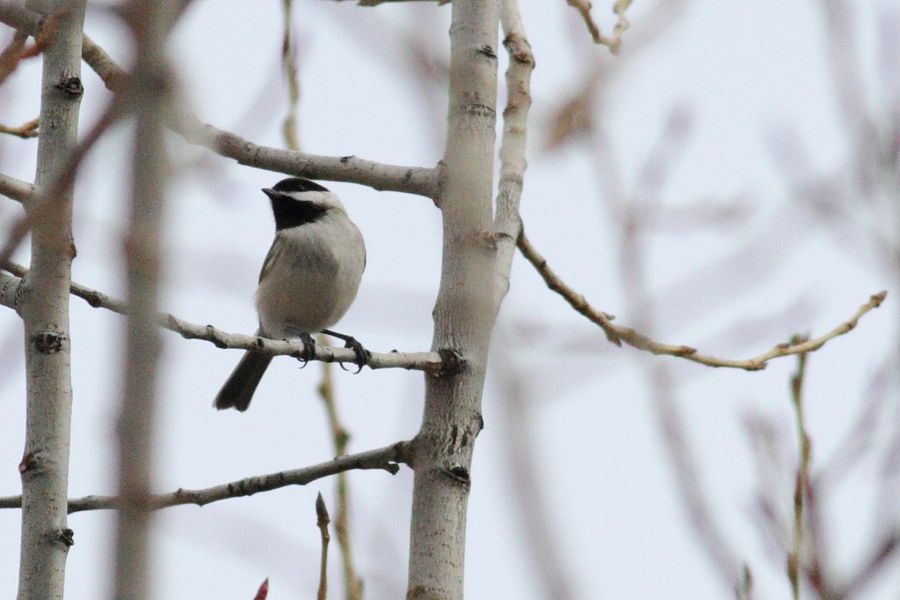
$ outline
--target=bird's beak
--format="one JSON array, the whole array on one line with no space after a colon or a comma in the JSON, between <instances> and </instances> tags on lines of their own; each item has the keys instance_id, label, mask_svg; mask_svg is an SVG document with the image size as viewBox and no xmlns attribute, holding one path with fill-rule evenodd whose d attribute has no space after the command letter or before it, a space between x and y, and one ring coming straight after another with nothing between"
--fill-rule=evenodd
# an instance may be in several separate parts
<instances>
[{"instance_id":1,"label":"bird's beak","mask_svg":"<svg viewBox=\"0 0 900 600\"><path fill-rule=\"evenodd\" d=\"M262 192L267 195L270 199L275 197L279 195L278 192L273 189L269 188L262 188Z\"/></svg>"}]
</instances>

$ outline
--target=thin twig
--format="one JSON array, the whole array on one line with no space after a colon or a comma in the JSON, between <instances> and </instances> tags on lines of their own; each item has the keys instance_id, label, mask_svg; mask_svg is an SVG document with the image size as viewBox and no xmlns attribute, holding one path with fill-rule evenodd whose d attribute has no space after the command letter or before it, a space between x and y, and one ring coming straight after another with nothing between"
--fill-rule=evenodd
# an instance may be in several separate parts
<instances>
[{"instance_id":1,"label":"thin twig","mask_svg":"<svg viewBox=\"0 0 900 600\"><path fill-rule=\"evenodd\" d=\"M900 545L900 528L896 528L884 535L882 539L875 547L872 553L857 572L835 597L842 598L853 598L858 597L864 587L869 584L882 569L889 564L891 560L897 556Z\"/></svg>"},{"instance_id":2,"label":"thin twig","mask_svg":"<svg viewBox=\"0 0 900 600\"><path fill-rule=\"evenodd\" d=\"M392 474L399 472L399 465L408 462L408 442L399 442L392 445L351 455L339 457L327 462L298 469L251 477L208 488L193 490L179 488L173 492L149 496L147 502L150 510L157 510L169 507L192 504L199 506L232 498L244 497L293 485L305 485L316 480L350 470L384 470ZM115 496L91 496L68 500L68 513L85 511L119 509L123 501ZM20 508L21 496L0 497L0 508Z\"/></svg>"},{"instance_id":3,"label":"thin twig","mask_svg":"<svg viewBox=\"0 0 900 600\"><path fill-rule=\"evenodd\" d=\"M522 254L537 270L549 288L559 294L578 312L602 328L609 341L618 346L623 342L633 347L659 355L673 356L713 367L731 368L755 371L764 369L770 360L781 357L809 353L817 350L833 339L851 331L865 314L881 305L888 294L885 290L872 295L868 301L860 307L852 317L821 336L799 343L785 343L777 344L767 351L749 359L724 359L701 354L694 348L684 345L675 345L658 342L631 328L614 325L611 321L612 316L591 306L583 296L572 289L550 268L546 260L534 247L526 237L523 229L518 240L518 247Z\"/></svg>"},{"instance_id":4,"label":"thin twig","mask_svg":"<svg viewBox=\"0 0 900 600\"><path fill-rule=\"evenodd\" d=\"M72 152L64 161L52 180L48 182L42 193L32 193L27 197L28 205L27 213L10 226L7 240L0 250L0 267L5 268L13 254L31 229L33 223L41 221L58 200L59 195L72 186L80 164L97 141L113 123L123 116L123 103L115 98L94 126L75 147ZM72 91L79 94L83 92L80 80L76 78L71 80L78 89ZM70 244L72 253L75 246Z\"/></svg>"},{"instance_id":5,"label":"thin twig","mask_svg":"<svg viewBox=\"0 0 900 600\"><path fill-rule=\"evenodd\" d=\"M568 4L577 10L582 18L595 44L607 46L613 54L619 53L622 41L621 35L631 26L625 16L625 12L631 4L633 0L617 0L613 6L613 11L617 16L617 21L613 27L613 35L608 37L604 35L591 14L592 5L589 0L567 0Z\"/></svg>"},{"instance_id":6,"label":"thin twig","mask_svg":"<svg viewBox=\"0 0 900 600\"><path fill-rule=\"evenodd\" d=\"M330 519L322 494L318 493L315 506L317 517L317 527L319 528L321 536L321 547L320 570L319 584L317 594L317 600L326 600L327 596L327 569L328 549L330 538L328 527Z\"/></svg>"},{"instance_id":7,"label":"thin twig","mask_svg":"<svg viewBox=\"0 0 900 600\"><path fill-rule=\"evenodd\" d=\"M6 134L25 139L34 138L38 137L39 133L39 119L35 118L16 127L11 127L1 124L0 125L0 134Z\"/></svg>"},{"instance_id":8,"label":"thin twig","mask_svg":"<svg viewBox=\"0 0 900 600\"><path fill-rule=\"evenodd\" d=\"M336 491L337 511L335 525L342 562L345 587L345 596L347 600L362 600L363 582L356 572L349 532L349 490L347 473L339 473L336 478ZM321 380L317 391L325 406L335 454L340 455L345 453L350 439L350 435L339 419L334 391L333 368L332 364L324 363ZM330 342L327 336L320 335L319 340L324 346Z\"/></svg>"},{"instance_id":9,"label":"thin twig","mask_svg":"<svg viewBox=\"0 0 900 600\"><path fill-rule=\"evenodd\" d=\"M300 151L299 138L297 130L297 110L299 102L300 92L296 51L292 29L292 14L294 5L292 0L282 0L283 19L282 50L281 48L282 67L288 87L288 103L287 114L282 124L282 133L287 147L292 150Z\"/></svg>"},{"instance_id":10,"label":"thin twig","mask_svg":"<svg viewBox=\"0 0 900 600\"><path fill-rule=\"evenodd\" d=\"M802 353L797 356L797 369L792 376L790 382L792 402L795 413L799 450L799 463L796 474L793 495L794 516L792 534L792 545L788 552L786 568L791 587L793 600L800 600L800 566L803 560L802 553L804 545L804 501L810 480L811 444L805 422L805 415L802 392L806 369L807 353ZM791 340L791 344L802 344L808 340L800 336L794 336Z\"/></svg>"},{"instance_id":11,"label":"thin twig","mask_svg":"<svg viewBox=\"0 0 900 600\"><path fill-rule=\"evenodd\" d=\"M160 312L155 316L159 326L179 334L184 338L207 341L219 348L251 350L273 356L286 355L305 359L305 349L300 341L276 340L250 335L228 333L209 325L201 325L188 322L169 313ZM400 368L423 371L437 377L457 371L462 365L461 358L451 352L392 352L385 353L370 353L368 365L371 369ZM72 294L85 300L93 307L106 309L121 315L129 315L129 307L125 302L79 284L73 282L70 290ZM0 304L16 310L16 288L28 271L24 267L10 262L7 269L16 277L0 272L0 289L7 291L0 295ZM327 347L316 345L313 360L343 363L355 363L359 359L353 349Z\"/></svg>"}]
</instances>

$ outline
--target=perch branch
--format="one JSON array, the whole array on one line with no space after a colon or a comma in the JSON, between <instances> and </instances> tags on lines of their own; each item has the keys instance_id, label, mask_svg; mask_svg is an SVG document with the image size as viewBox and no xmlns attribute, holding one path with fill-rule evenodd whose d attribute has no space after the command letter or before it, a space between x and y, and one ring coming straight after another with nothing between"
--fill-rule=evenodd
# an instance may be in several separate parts
<instances>
[{"instance_id":1,"label":"perch branch","mask_svg":"<svg viewBox=\"0 0 900 600\"><path fill-rule=\"evenodd\" d=\"M623 342L635 348L647 351L653 354L674 356L709 366L740 369L750 371L763 370L770 360L781 357L809 353L817 350L833 339L851 331L865 314L881 305L887 295L886 290L873 294L867 302L861 306L851 318L823 335L803 342L777 344L766 352L748 359L724 359L701 354L691 346L660 343L631 328L614 325L611 321L612 316L591 306L583 296L572 289L550 268L546 260L534 247L527 238L523 230L518 239L518 247L522 254L536 269L550 289L558 293L578 312L599 326L605 333L609 341L620 347Z\"/></svg>"},{"instance_id":2,"label":"perch branch","mask_svg":"<svg viewBox=\"0 0 900 600\"><path fill-rule=\"evenodd\" d=\"M200 325L188 322L169 313L158 313L156 319L159 326L179 334L184 338L207 341L219 348L251 350L273 356L286 355L300 358L304 356L304 348L301 342L269 339L258 336L228 333L209 325ZM387 353L371 353L368 365L371 369L399 368L424 371L435 377L457 370L461 366L456 356L448 352L423 352L413 353L392 351ZM71 294L83 299L94 308L103 308L122 315L129 315L129 307L125 302L79 284L73 282L70 289ZM16 310L16 289L28 270L19 265L9 264L9 269L16 277L0 272L0 304ZM353 349L328 347L316 345L314 360L327 362L354 363L358 360Z\"/></svg>"}]
</instances>

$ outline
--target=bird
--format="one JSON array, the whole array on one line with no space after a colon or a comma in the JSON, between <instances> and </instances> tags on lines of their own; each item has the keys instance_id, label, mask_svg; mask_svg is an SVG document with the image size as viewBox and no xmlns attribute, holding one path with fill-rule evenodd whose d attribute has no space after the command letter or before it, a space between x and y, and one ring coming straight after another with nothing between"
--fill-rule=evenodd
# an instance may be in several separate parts
<instances>
[{"instance_id":1,"label":"bird","mask_svg":"<svg viewBox=\"0 0 900 600\"><path fill-rule=\"evenodd\" d=\"M367 363L368 353L355 338L328 329L342 318L355 299L366 264L366 251L363 237L359 229L350 219L339 197L321 185L308 179L289 177L262 191L270 201L275 223L275 236L261 268L255 300L259 321L258 335L273 339L302 339L306 360L315 356L315 345L310 334L321 332L342 339L346 346L354 349L360 369ZM247 351L215 398L214 405L219 410L233 408L242 412L246 410L261 379L272 359L270 355Z\"/></svg>"}]
</instances>

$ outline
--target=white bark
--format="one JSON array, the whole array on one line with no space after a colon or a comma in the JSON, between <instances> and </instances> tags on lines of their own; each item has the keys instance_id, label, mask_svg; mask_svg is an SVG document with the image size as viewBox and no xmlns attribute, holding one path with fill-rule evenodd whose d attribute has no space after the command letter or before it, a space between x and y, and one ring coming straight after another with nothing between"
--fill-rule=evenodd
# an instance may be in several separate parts
<instances>
[{"instance_id":1,"label":"white bark","mask_svg":"<svg viewBox=\"0 0 900 600\"><path fill-rule=\"evenodd\" d=\"M40 218L33 222L31 269L18 294L18 308L23 319L25 332L27 408L25 449L20 468L23 490L21 553L18 600L59 599L63 597L66 558L74 536L67 524L67 494L72 391L71 387L68 297L74 246L71 236L72 185L55 186L55 181L75 148L82 86L80 79L81 43L85 0L49 3L49 9L65 9L53 16L55 29L42 56L43 63L40 126L35 187L37 193L25 201L26 210L33 210L38 203L43 203ZM62 190L56 197L43 199L41 194L52 187Z\"/></svg>"},{"instance_id":2,"label":"white bark","mask_svg":"<svg viewBox=\"0 0 900 600\"><path fill-rule=\"evenodd\" d=\"M133 166L133 193L129 229L126 246L129 313L126 336L125 381L118 424L119 446L119 496L121 500L116 538L115 597L119 600L142 600L149 597L150 570L148 534L151 511L151 475L154 441L153 430L158 369L162 343L156 320L161 258L160 243L165 183L167 175L164 140L164 118L167 98L164 49L171 2L145 2L135 0L124 9L136 41L136 61L133 78L123 92L136 120Z\"/></svg>"},{"instance_id":3,"label":"white bark","mask_svg":"<svg viewBox=\"0 0 900 600\"><path fill-rule=\"evenodd\" d=\"M441 284L434 312L435 327L432 350L451 349L463 355L464 369L455 376L426 378L426 396L422 426L413 444L412 464L415 475L407 598L422 599L462 599L466 516L473 443L482 426L481 401L489 342L495 312L493 298L496 247L492 233L492 185L495 138L498 30L499 14L497 1L457 0L452 3L450 86L447 145L445 154L443 187L438 199L443 219L443 251Z\"/></svg>"}]
</instances>

